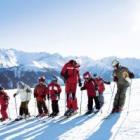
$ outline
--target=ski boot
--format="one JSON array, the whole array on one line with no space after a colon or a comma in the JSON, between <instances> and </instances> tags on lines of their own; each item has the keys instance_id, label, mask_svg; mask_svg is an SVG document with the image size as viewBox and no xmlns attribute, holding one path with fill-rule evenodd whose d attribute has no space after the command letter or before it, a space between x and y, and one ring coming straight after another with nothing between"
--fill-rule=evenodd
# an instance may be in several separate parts
<instances>
[{"instance_id":1,"label":"ski boot","mask_svg":"<svg viewBox=\"0 0 140 140\"><path fill-rule=\"evenodd\" d=\"M74 112L74 110L72 109L70 109L66 116L68 117L72 115Z\"/></svg>"},{"instance_id":2,"label":"ski boot","mask_svg":"<svg viewBox=\"0 0 140 140\"><path fill-rule=\"evenodd\" d=\"M67 115L70 111L70 109L68 109L64 114L64 116L68 116Z\"/></svg>"},{"instance_id":3,"label":"ski boot","mask_svg":"<svg viewBox=\"0 0 140 140\"><path fill-rule=\"evenodd\" d=\"M89 114L93 113L93 110L88 110L85 114L85 115L89 115Z\"/></svg>"}]
</instances>

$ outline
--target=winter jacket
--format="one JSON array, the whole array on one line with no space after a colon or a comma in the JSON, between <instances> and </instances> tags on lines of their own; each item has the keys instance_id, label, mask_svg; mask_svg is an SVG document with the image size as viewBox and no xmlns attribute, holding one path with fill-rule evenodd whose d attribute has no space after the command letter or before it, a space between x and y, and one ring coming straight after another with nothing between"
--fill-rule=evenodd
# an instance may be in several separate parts
<instances>
[{"instance_id":1,"label":"winter jacket","mask_svg":"<svg viewBox=\"0 0 140 140\"><path fill-rule=\"evenodd\" d=\"M10 98L9 97L5 91L0 91L0 105L7 105Z\"/></svg>"},{"instance_id":2,"label":"winter jacket","mask_svg":"<svg viewBox=\"0 0 140 140\"><path fill-rule=\"evenodd\" d=\"M31 89L28 85L24 84L24 87L22 88L18 87L17 89L17 93L15 93L20 95L21 102L30 101L31 97L32 90Z\"/></svg>"},{"instance_id":3,"label":"winter jacket","mask_svg":"<svg viewBox=\"0 0 140 140\"><path fill-rule=\"evenodd\" d=\"M65 82L70 83L75 83L79 82L80 83L79 69L80 65L76 64L77 65L74 65L69 62L67 63L63 66L63 67L61 71L61 75L64 79Z\"/></svg>"},{"instance_id":4,"label":"winter jacket","mask_svg":"<svg viewBox=\"0 0 140 140\"><path fill-rule=\"evenodd\" d=\"M102 94L104 91L105 90L104 81L102 78L98 77L99 78L95 78L95 82L97 85L98 90L99 94Z\"/></svg>"},{"instance_id":5,"label":"winter jacket","mask_svg":"<svg viewBox=\"0 0 140 140\"><path fill-rule=\"evenodd\" d=\"M85 90L86 88L87 92L87 95L90 97L95 97L96 95L97 86L94 80L92 79L88 80L90 81L85 81L83 87L82 86L81 90Z\"/></svg>"},{"instance_id":6,"label":"winter jacket","mask_svg":"<svg viewBox=\"0 0 140 140\"><path fill-rule=\"evenodd\" d=\"M129 72L128 68L121 66L118 67L118 68L113 71L113 76L114 82L115 80L117 82L117 86L123 86L128 87L129 85L128 80L127 82L126 78L129 77Z\"/></svg>"},{"instance_id":7,"label":"winter jacket","mask_svg":"<svg viewBox=\"0 0 140 140\"><path fill-rule=\"evenodd\" d=\"M53 100L58 100L60 96L61 90L61 88L59 84L55 82L52 82L48 85L49 95L52 101Z\"/></svg>"},{"instance_id":8,"label":"winter jacket","mask_svg":"<svg viewBox=\"0 0 140 140\"><path fill-rule=\"evenodd\" d=\"M41 83L37 85L36 86L34 90L34 96L37 100L38 101L44 101L46 99L46 95L48 95L48 88L45 84Z\"/></svg>"}]
</instances>

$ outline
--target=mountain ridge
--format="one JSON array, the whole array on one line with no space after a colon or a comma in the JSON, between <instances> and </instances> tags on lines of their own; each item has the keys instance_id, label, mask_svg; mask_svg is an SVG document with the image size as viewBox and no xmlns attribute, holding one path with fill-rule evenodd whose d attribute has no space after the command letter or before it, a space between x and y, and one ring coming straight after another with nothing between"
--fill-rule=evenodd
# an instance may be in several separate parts
<instances>
[{"instance_id":1,"label":"mountain ridge","mask_svg":"<svg viewBox=\"0 0 140 140\"><path fill-rule=\"evenodd\" d=\"M61 84L63 84L62 79L60 75L60 72L64 64L71 59L75 59L81 65L80 70L81 75L86 71L90 71L93 75L93 73L96 73L101 76L105 79L107 80L111 80L112 70L111 63L113 59L118 59L122 65L127 66L130 70L134 72L137 78L139 78L140 76L140 68L138 67L140 64L140 59L136 58L118 58L114 56L111 56L96 60L93 59L87 56L72 56L64 57L57 53L52 54L45 52L26 52L13 49L0 49L0 84L4 86L6 88L16 88L16 83L20 80L21 80L33 87L37 81L37 80L40 75L44 75L46 78L48 82L52 79L53 75L57 76L59 79Z\"/></svg>"}]
</instances>

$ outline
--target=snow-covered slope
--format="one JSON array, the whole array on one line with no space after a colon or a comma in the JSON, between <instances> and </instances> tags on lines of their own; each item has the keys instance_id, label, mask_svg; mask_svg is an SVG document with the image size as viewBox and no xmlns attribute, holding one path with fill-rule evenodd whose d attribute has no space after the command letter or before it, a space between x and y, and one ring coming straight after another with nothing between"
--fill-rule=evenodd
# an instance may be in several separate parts
<instances>
[{"instance_id":1,"label":"snow-covered slope","mask_svg":"<svg viewBox=\"0 0 140 140\"><path fill-rule=\"evenodd\" d=\"M42 122L41 120L36 119L18 122L17 123L5 126L0 125L0 139L9 140L23 140L21 139L28 140L58 140L56 139L65 140L139 140L140 136L140 120L139 122L140 114L140 110L139 108L140 104L139 100L140 96L140 89L139 85L140 83L140 79L136 79L138 80L133 80L131 88L131 91L129 87L126 96L126 101L123 112L120 114L116 114L108 119L106 120L102 120L111 109L113 100L115 93L116 87L112 97L112 91L114 84L113 82L110 87L107 85L104 95L105 99L105 104L103 107L102 111L94 116L81 116L86 112L87 99L86 92L83 92L82 109L81 115L78 114L66 120L57 122L60 116L63 115L65 108L65 96L64 87L61 94L61 98L59 102L60 110L60 115L53 119L46 119L45 118L46 122ZM13 93L15 93L15 90L7 90L8 94L10 95L9 112L10 116L12 119L16 117L15 102L13 97ZM31 115L36 115L37 113L35 101L32 95L32 99L29 105L29 108ZM79 105L80 105L81 93L78 87L77 93ZM17 106L19 109L20 101L19 96L17 99ZM51 108L49 105L49 109L51 112ZM111 100L111 105L109 109L109 107ZM48 106L48 101L46 101L46 102Z\"/></svg>"},{"instance_id":2,"label":"snow-covered slope","mask_svg":"<svg viewBox=\"0 0 140 140\"><path fill-rule=\"evenodd\" d=\"M0 84L1 84L6 88L15 88L17 81L22 80L32 86L36 83L38 76L43 75L45 75L48 80L51 80L52 76L55 75L62 81L60 74L62 67L68 60L73 59L77 60L80 64L81 65L80 69L81 75L86 71L90 71L92 73L96 73L100 75L106 79L111 79L112 70L111 66L111 62L115 57L110 57L104 58L100 60L94 60L86 56L75 56L63 57L57 53L55 54L43 53L45 52L36 53L32 52L32 53L20 51L13 49L0 49ZM135 74L136 77L140 77L140 66L139 68L140 63L140 59L130 58L122 59L116 58L119 59L122 64L129 67Z\"/></svg>"}]
</instances>

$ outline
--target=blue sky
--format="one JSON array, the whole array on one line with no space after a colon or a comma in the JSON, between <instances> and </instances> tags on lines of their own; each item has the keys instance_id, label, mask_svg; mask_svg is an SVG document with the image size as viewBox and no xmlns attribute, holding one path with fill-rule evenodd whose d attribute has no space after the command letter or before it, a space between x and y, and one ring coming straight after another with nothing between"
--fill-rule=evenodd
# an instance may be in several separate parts
<instances>
[{"instance_id":1,"label":"blue sky","mask_svg":"<svg viewBox=\"0 0 140 140\"><path fill-rule=\"evenodd\" d=\"M140 33L140 0L0 0L0 48L14 48L20 50L32 52L32 51L37 52L43 51L51 53L59 53L64 56L73 55L83 55L91 57L96 59L108 56L114 55L120 57L135 57L140 58L140 55L138 50L140 47L140 43L139 39Z\"/></svg>"}]
</instances>

